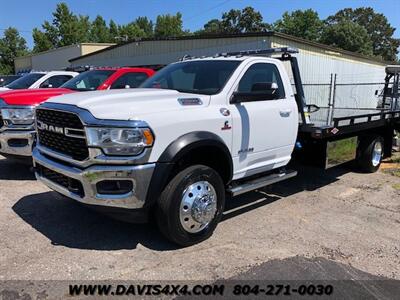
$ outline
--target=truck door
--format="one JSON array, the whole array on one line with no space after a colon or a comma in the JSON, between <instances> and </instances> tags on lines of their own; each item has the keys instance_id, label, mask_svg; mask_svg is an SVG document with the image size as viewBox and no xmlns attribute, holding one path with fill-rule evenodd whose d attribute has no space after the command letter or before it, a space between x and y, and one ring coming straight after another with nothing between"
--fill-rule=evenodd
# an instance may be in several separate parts
<instances>
[{"instance_id":1,"label":"truck door","mask_svg":"<svg viewBox=\"0 0 400 300\"><path fill-rule=\"evenodd\" d=\"M298 117L297 106L290 86L288 77L285 73L281 75L284 70L283 66L279 67L273 63L256 62L248 66L237 85L234 91L248 93L256 93L258 87L264 83L274 83L278 93L276 99L270 100L263 99L246 102L231 104L233 137L232 150L234 165L234 179L235 179L266 171L286 165L289 161L293 150L297 135L298 123ZM285 86L282 78L288 82Z\"/></svg>"}]
</instances>

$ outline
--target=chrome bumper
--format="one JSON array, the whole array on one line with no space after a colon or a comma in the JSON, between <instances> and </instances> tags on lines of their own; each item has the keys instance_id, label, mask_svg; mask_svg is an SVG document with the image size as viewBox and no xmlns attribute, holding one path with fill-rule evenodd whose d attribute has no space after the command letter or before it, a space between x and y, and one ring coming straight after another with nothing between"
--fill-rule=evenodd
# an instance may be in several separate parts
<instances>
[{"instance_id":1,"label":"chrome bumper","mask_svg":"<svg viewBox=\"0 0 400 300\"><path fill-rule=\"evenodd\" d=\"M63 164L52 160L41 154L36 147L33 151L33 160L35 168L39 165L69 178L77 180L82 184L84 193L83 197L54 182L47 178L43 177L36 171L36 178L52 189L68 197L85 204L112 207L131 209L139 209L144 206L150 181L156 164L146 164L135 166L115 166L95 165L82 169ZM118 195L112 194L108 195L104 194L98 194L96 184L104 180L131 180L133 185L133 190L126 194Z\"/></svg>"},{"instance_id":2,"label":"chrome bumper","mask_svg":"<svg viewBox=\"0 0 400 300\"><path fill-rule=\"evenodd\" d=\"M35 130L5 130L0 133L0 153L15 155L20 156L32 156L32 147L35 137ZM13 146L9 144L9 141L13 139L22 139L27 140L27 144L24 146Z\"/></svg>"}]
</instances>

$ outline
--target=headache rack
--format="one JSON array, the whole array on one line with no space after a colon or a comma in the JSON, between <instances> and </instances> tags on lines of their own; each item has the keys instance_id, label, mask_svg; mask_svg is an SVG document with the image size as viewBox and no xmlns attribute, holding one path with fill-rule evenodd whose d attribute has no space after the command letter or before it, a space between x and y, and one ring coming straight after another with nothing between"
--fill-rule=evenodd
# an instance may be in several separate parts
<instances>
[{"instance_id":1,"label":"headache rack","mask_svg":"<svg viewBox=\"0 0 400 300\"><path fill-rule=\"evenodd\" d=\"M332 106L325 108L320 108L315 105L307 105L304 90L297 59L293 54L299 53L298 49L290 47L275 48L251 50L221 53L217 53L214 57L229 57L233 56L237 57L246 56L264 56L281 55L273 57L282 61L288 61L290 64L294 82L295 92L295 96L300 116L299 133L302 135L309 135L310 137L319 139L354 134L361 131L383 126L390 125L397 129L400 128L400 111L397 106L397 97L396 99L396 105L388 109L366 109L361 108L357 109L339 108ZM385 88L384 95L387 95L388 81L393 78L393 73L399 75L400 66L389 66L392 68L386 69L392 71L385 77ZM399 77L394 79L395 85L394 91L398 90ZM393 69L397 70L397 72L392 72ZM398 97L398 93L394 95Z\"/></svg>"}]
</instances>

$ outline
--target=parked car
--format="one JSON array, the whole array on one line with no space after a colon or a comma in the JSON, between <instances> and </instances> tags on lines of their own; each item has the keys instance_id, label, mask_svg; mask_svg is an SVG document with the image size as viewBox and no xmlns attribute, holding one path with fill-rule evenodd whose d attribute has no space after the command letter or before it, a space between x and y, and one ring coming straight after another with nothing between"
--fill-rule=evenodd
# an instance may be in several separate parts
<instances>
[{"instance_id":1,"label":"parked car","mask_svg":"<svg viewBox=\"0 0 400 300\"><path fill-rule=\"evenodd\" d=\"M109 89L132 88L138 87L142 82L155 73L153 70L144 68L102 68L88 71L82 73L65 83L59 88L48 88L32 89L14 90L5 92L0 95L0 152L3 156L24 157L30 157L35 134L34 128L34 108L39 104L54 96L82 91L104 90Z\"/></svg>"},{"instance_id":2,"label":"parked car","mask_svg":"<svg viewBox=\"0 0 400 300\"><path fill-rule=\"evenodd\" d=\"M18 79L22 77L22 75L0 75L0 87L3 87L9 84L17 79Z\"/></svg>"},{"instance_id":3,"label":"parked car","mask_svg":"<svg viewBox=\"0 0 400 300\"><path fill-rule=\"evenodd\" d=\"M296 176L297 170L287 164L293 159L307 160L324 168L355 159L364 172L376 172L383 158L391 155L391 146L394 129L400 128L400 112L380 111L366 115L365 111L334 110L331 122L317 122L314 116L320 109L314 105L306 105L295 49L283 48L218 54L212 57L191 58L169 65L143 83L140 88L130 92L126 91L91 92L78 95L65 95L53 98L36 109L38 141L33 151L34 167L37 178L53 190L112 216L130 222L145 222L154 211L161 232L170 240L182 246L188 246L202 241L210 237L222 216L226 195L236 196ZM290 63L295 85L295 93L283 62Z\"/></svg>"},{"instance_id":4,"label":"parked car","mask_svg":"<svg viewBox=\"0 0 400 300\"><path fill-rule=\"evenodd\" d=\"M9 90L32 89L41 88L55 88L59 87L72 78L78 75L80 73L68 71L51 71L49 72L35 72L29 73L17 79L6 86L0 87L0 92L3 92Z\"/></svg>"}]
</instances>

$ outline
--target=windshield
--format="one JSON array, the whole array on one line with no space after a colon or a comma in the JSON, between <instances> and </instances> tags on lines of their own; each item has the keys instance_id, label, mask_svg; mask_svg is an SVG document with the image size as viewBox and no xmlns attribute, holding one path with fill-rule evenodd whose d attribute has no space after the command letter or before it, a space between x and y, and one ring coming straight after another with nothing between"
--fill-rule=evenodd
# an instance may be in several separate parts
<instances>
[{"instance_id":1,"label":"windshield","mask_svg":"<svg viewBox=\"0 0 400 300\"><path fill-rule=\"evenodd\" d=\"M22 76L16 75L12 75L8 76L0 77L0 87L6 86L8 84L21 77Z\"/></svg>"},{"instance_id":2,"label":"windshield","mask_svg":"<svg viewBox=\"0 0 400 300\"><path fill-rule=\"evenodd\" d=\"M172 64L166 67L144 82L141 86L143 88L156 88L176 90L180 92L199 94L211 95L219 93L225 85L228 80L241 61L225 60L207 60L205 61L190 61Z\"/></svg>"},{"instance_id":3,"label":"windshield","mask_svg":"<svg viewBox=\"0 0 400 300\"><path fill-rule=\"evenodd\" d=\"M31 73L26 75L14 81L8 85L7 84L7 88L14 89L26 89L30 87L32 85L38 80L44 76L46 74L40 73Z\"/></svg>"},{"instance_id":4,"label":"windshield","mask_svg":"<svg viewBox=\"0 0 400 300\"><path fill-rule=\"evenodd\" d=\"M98 87L114 73L115 73L115 70L90 70L92 71L87 71L75 77L67 82L60 87L63 88L67 88L72 90L81 91L92 91L98 89Z\"/></svg>"}]
</instances>

